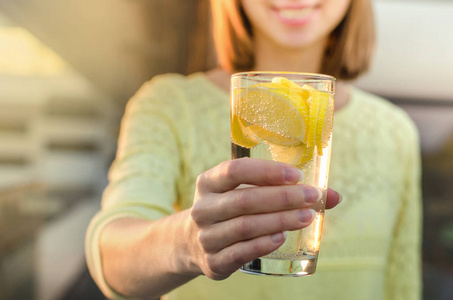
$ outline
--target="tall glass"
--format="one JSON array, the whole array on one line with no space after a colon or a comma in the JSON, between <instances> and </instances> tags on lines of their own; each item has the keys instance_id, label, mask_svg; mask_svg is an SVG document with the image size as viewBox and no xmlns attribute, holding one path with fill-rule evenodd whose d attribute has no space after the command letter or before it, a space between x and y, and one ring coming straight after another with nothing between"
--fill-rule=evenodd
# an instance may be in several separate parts
<instances>
[{"instance_id":1,"label":"tall glass","mask_svg":"<svg viewBox=\"0 0 453 300\"><path fill-rule=\"evenodd\" d=\"M275 160L291 164L304 171L304 177L300 184L308 184L319 188L323 195L322 200L312 207L316 212L316 217L310 226L300 230L288 232L286 241L280 248L270 254L245 264L241 269L244 273L283 276L303 276L315 273L320 245L330 162L334 104L335 78L328 75L299 73L257 72L245 72L232 75L231 82L231 125L232 159L247 157Z\"/></svg>"}]
</instances>

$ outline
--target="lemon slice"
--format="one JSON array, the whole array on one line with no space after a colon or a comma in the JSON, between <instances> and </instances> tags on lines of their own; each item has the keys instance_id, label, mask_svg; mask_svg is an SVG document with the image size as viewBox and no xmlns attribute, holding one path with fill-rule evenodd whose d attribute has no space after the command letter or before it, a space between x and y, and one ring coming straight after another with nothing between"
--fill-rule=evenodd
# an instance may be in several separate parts
<instances>
[{"instance_id":1,"label":"lemon slice","mask_svg":"<svg viewBox=\"0 0 453 300\"><path fill-rule=\"evenodd\" d=\"M311 100L310 97L311 97L311 93L310 89L314 89L309 86L305 85L302 87L294 82L284 77L276 77L272 79L272 83L278 85L282 88L284 88L289 89L290 93L299 95L304 101L300 104L303 105L308 109L308 106Z\"/></svg>"},{"instance_id":2,"label":"lemon slice","mask_svg":"<svg viewBox=\"0 0 453 300\"><path fill-rule=\"evenodd\" d=\"M333 102L329 105L330 94L322 92L310 87L310 88L307 87L312 93L310 108L308 137L306 142L308 147L312 147L316 146L318 156L323 154L323 147L327 146L332 131L333 121Z\"/></svg>"},{"instance_id":3,"label":"lemon slice","mask_svg":"<svg viewBox=\"0 0 453 300\"><path fill-rule=\"evenodd\" d=\"M276 134L280 136L301 141L306 140L307 128L307 118L303 115L295 104L296 100L289 97L285 90L275 85L268 84L259 84L248 88L247 92L242 94L236 102L234 110L237 115L245 121L265 130ZM254 131L260 138L262 133ZM267 135L262 139L270 139Z\"/></svg>"},{"instance_id":4,"label":"lemon slice","mask_svg":"<svg viewBox=\"0 0 453 300\"><path fill-rule=\"evenodd\" d=\"M329 100L327 105L324 124L322 131L321 143L323 148L327 146L330 140L333 131L333 127L334 107L334 102L335 101Z\"/></svg>"},{"instance_id":5,"label":"lemon slice","mask_svg":"<svg viewBox=\"0 0 453 300\"><path fill-rule=\"evenodd\" d=\"M308 123L309 109L309 105L311 102L311 95L312 95L311 91L304 86L303 88L297 84L290 80L284 77L276 77L272 79L272 84L275 86L279 86L280 90L286 92L285 94L305 118L306 124Z\"/></svg>"},{"instance_id":6,"label":"lemon slice","mask_svg":"<svg viewBox=\"0 0 453 300\"><path fill-rule=\"evenodd\" d=\"M317 99L313 99L313 96L311 98L311 102L309 108L309 118L308 127L309 129L307 135L306 143L308 147L313 147L315 146L316 134L317 122L319 107L319 102ZM310 87L311 92L313 95L314 90L314 89Z\"/></svg>"},{"instance_id":7,"label":"lemon slice","mask_svg":"<svg viewBox=\"0 0 453 300\"><path fill-rule=\"evenodd\" d=\"M290 147L284 147L276 145L270 145L269 149L272 155L273 160L274 160L290 164L298 168L301 168L313 159L314 155L314 147L309 147L305 144L299 144L301 145Z\"/></svg>"},{"instance_id":8,"label":"lemon slice","mask_svg":"<svg viewBox=\"0 0 453 300\"><path fill-rule=\"evenodd\" d=\"M272 92L279 94L282 96L287 98L301 114L304 118L305 123L308 121L309 109L307 102L311 98L311 93L305 89L303 89L295 83L283 77L275 77L271 83L260 83L251 87L267 88L272 90Z\"/></svg>"},{"instance_id":9,"label":"lemon slice","mask_svg":"<svg viewBox=\"0 0 453 300\"><path fill-rule=\"evenodd\" d=\"M242 147L248 148L252 148L259 144L259 141L256 136L253 132L241 118L236 115L233 115L231 121L231 136L232 142Z\"/></svg>"},{"instance_id":10,"label":"lemon slice","mask_svg":"<svg viewBox=\"0 0 453 300\"><path fill-rule=\"evenodd\" d=\"M301 142L299 139L288 137L283 136L277 133L270 131L269 131L258 125L252 125L249 127L259 138L268 143L284 146L293 146L301 144Z\"/></svg>"},{"instance_id":11,"label":"lemon slice","mask_svg":"<svg viewBox=\"0 0 453 300\"><path fill-rule=\"evenodd\" d=\"M328 94L323 93L321 93L315 90L313 99L317 99L318 103L318 114L317 118L316 137L315 142L317 149L318 155L322 155L323 153L322 137L322 133L324 126L326 117L326 113L328 104L329 96Z\"/></svg>"}]
</instances>

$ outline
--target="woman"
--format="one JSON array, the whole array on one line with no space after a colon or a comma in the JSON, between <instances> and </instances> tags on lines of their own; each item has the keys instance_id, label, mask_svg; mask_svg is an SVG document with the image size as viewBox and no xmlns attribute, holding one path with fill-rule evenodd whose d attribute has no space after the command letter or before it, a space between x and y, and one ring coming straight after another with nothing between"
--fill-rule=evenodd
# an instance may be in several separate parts
<instances>
[{"instance_id":1,"label":"woman","mask_svg":"<svg viewBox=\"0 0 453 300\"><path fill-rule=\"evenodd\" d=\"M158 76L144 85L130 101L123 120L117 156L110 173L110 183L103 196L102 209L92 221L87 233L87 261L93 277L106 295L113 298L131 297L156 298L168 293L170 299L418 299L420 295L419 245L420 233L419 159L416 129L404 113L384 100L352 88L346 82L367 70L373 45L373 28L370 0L236 0L213 0L214 28L220 67L209 72L184 76L172 74ZM334 207L342 198L335 190L341 191L347 201L326 216L317 274L306 278L282 278L249 276L236 271L243 263L276 250L285 240L284 231L304 228L314 219L308 208L319 198L317 189L295 184L301 176L297 169L281 163L251 159L229 160L229 78L233 72L246 70L314 72L328 73L337 77L333 149L330 182L334 190L328 190L327 208ZM234 190L241 183L255 184L257 189Z\"/></svg>"}]
</instances>

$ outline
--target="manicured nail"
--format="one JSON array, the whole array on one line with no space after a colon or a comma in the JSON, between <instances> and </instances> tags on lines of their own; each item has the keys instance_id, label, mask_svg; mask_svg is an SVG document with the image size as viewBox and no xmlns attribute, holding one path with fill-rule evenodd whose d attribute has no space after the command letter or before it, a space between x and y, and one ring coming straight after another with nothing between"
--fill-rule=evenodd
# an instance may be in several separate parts
<instances>
[{"instance_id":1,"label":"manicured nail","mask_svg":"<svg viewBox=\"0 0 453 300\"><path fill-rule=\"evenodd\" d=\"M304 175L302 171L298 169L292 168L285 168L284 171L285 180L289 182L297 182L301 181L304 177Z\"/></svg>"},{"instance_id":2,"label":"manicured nail","mask_svg":"<svg viewBox=\"0 0 453 300\"><path fill-rule=\"evenodd\" d=\"M315 203L321 200L323 194L322 193L320 189L314 187L310 187L310 188L304 190L305 196L305 202L308 203Z\"/></svg>"},{"instance_id":3,"label":"manicured nail","mask_svg":"<svg viewBox=\"0 0 453 300\"><path fill-rule=\"evenodd\" d=\"M339 202L340 204L343 200L343 195L339 193L338 192L339 198Z\"/></svg>"},{"instance_id":4,"label":"manicured nail","mask_svg":"<svg viewBox=\"0 0 453 300\"><path fill-rule=\"evenodd\" d=\"M302 181L304 177L304 175L303 171L298 169L299 175L299 177L298 182Z\"/></svg>"},{"instance_id":5,"label":"manicured nail","mask_svg":"<svg viewBox=\"0 0 453 300\"><path fill-rule=\"evenodd\" d=\"M273 243L279 244L285 240L287 235L286 232L277 232L279 233L275 233L271 235L271 239Z\"/></svg>"},{"instance_id":6,"label":"manicured nail","mask_svg":"<svg viewBox=\"0 0 453 300\"><path fill-rule=\"evenodd\" d=\"M300 222L303 223L307 223L311 222L314 218L316 213L313 209L305 209L303 210L299 210L298 213L298 217Z\"/></svg>"}]
</instances>

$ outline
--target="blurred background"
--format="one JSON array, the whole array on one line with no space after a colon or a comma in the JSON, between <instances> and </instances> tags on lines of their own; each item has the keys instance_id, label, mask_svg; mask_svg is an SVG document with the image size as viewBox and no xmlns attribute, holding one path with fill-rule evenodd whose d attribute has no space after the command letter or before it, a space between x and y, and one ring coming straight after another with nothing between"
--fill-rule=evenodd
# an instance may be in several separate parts
<instances>
[{"instance_id":1,"label":"blurred background","mask_svg":"<svg viewBox=\"0 0 453 300\"><path fill-rule=\"evenodd\" d=\"M142 83L156 74L167 72L190 73L211 68L215 62L210 34L209 1L205 0L0 0L0 299L60 300L65 299L104 299L87 273L84 257L84 234L89 221L99 208L101 193L107 182L106 174L114 156L119 123L126 102ZM423 261L424 299L434 300L453 299L453 83L453 0L373 0L377 20L378 45L372 70L356 84L364 89L386 97L406 110L415 121L420 131L423 160L423 200L424 204Z\"/></svg>"}]
</instances>

